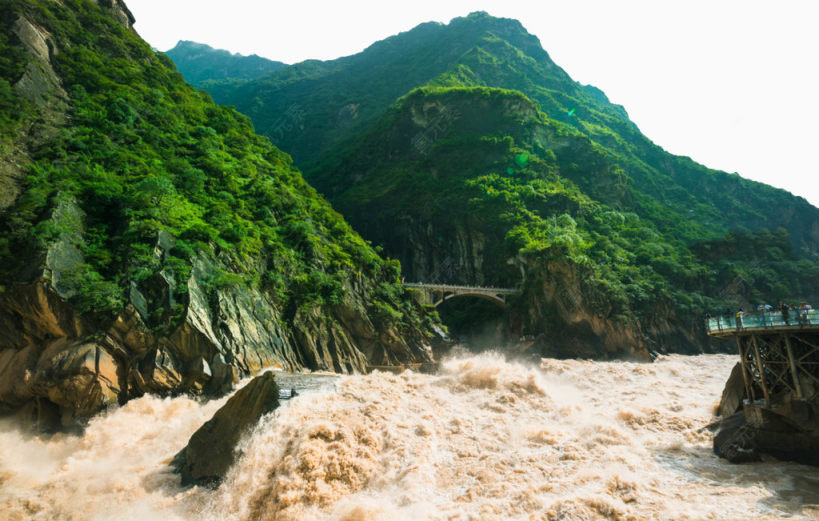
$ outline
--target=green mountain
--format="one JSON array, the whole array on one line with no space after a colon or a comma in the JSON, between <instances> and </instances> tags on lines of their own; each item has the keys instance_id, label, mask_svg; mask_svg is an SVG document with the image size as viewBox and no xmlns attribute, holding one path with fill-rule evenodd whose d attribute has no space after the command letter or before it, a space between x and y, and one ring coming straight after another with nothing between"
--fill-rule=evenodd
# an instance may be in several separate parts
<instances>
[{"instance_id":1,"label":"green mountain","mask_svg":"<svg viewBox=\"0 0 819 521\"><path fill-rule=\"evenodd\" d=\"M304 181L289 157L253 133L248 119L186 84L167 56L155 52L132 31L133 18L121 2L10 0L0 4L0 298L0 409L20 409L45 423L68 425L116 400L122 402L145 393L222 393L239 377L267 367L324 369L341 372L362 371L366 365L429 360L434 319L410 299L399 282L400 266L396 261L383 259Z\"/></svg>"},{"instance_id":2,"label":"green mountain","mask_svg":"<svg viewBox=\"0 0 819 521\"><path fill-rule=\"evenodd\" d=\"M397 100L415 88L425 86L452 87L481 86L518 90L534 101L547 116L582 133L609 154L617 168L616 176L645 195L637 200L610 200L614 204L636 209L643 216L651 216L690 242L719 236L732 229L753 230L786 226L800 251L812 257L819 255L819 229L816 225L816 209L780 190L703 167L687 158L670 155L641 134L621 106L611 104L599 89L578 84L553 62L537 40L515 20L494 18L484 13L475 13L447 24L428 23L375 44L359 54L328 62L306 61L236 87L216 82L207 88L217 102L232 105L251 117L257 130L293 156L296 163L308 168L342 141L367 128ZM581 185L583 189L595 190L595 186Z\"/></svg>"},{"instance_id":3,"label":"green mountain","mask_svg":"<svg viewBox=\"0 0 819 521\"><path fill-rule=\"evenodd\" d=\"M232 104L250 116L256 127L301 163L309 179L362 234L403 263L406 279L505 286L523 284L525 295L507 312L507 325L515 335L540 336L536 348L543 352L580 355L668 350L699 351L707 345L700 319L704 313L784 298L815 299L819 280L819 209L787 192L704 167L687 158L670 155L641 134L622 107L610 103L601 90L574 82L517 22L475 13L446 25L429 23L375 44L359 54L328 62L307 61L236 87L216 82L208 87L217 101Z\"/></svg>"},{"instance_id":4,"label":"green mountain","mask_svg":"<svg viewBox=\"0 0 819 521\"><path fill-rule=\"evenodd\" d=\"M178 71L181 72L187 82L197 85L210 80L244 80L253 79L275 71L285 66L282 62L274 61L255 55L246 56L219 49L215 49L205 44L188 41L180 40L175 47L165 52L173 61Z\"/></svg>"}]
</instances>

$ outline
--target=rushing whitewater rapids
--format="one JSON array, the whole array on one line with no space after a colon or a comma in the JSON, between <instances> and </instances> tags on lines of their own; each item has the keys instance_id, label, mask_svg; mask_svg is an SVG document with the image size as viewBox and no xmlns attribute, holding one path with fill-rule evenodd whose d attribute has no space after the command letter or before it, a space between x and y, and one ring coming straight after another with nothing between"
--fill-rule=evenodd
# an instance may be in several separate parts
<instances>
[{"instance_id":1,"label":"rushing whitewater rapids","mask_svg":"<svg viewBox=\"0 0 819 521\"><path fill-rule=\"evenodd\" d=\"M375 521L430 520L582 520L819 519L819 469L777 461L740 465L730 464L713 456L710 432L701 429L712 420L712 411L736 357L722 355L661 357L655 364L543 360L541 368L528 368L489 354L448 360L438 375L376 373L364 376L325 378L325 384L290 401L265 419L244 439L244 453L219 489L183 488L166 464L225 400L202 404L187 398L163 399L144 396L93 420L82 437L59 435L47 440L25 437L9 423L0 424L0 510L8 520L304 520Z\"/></svg>"}]
</instances>

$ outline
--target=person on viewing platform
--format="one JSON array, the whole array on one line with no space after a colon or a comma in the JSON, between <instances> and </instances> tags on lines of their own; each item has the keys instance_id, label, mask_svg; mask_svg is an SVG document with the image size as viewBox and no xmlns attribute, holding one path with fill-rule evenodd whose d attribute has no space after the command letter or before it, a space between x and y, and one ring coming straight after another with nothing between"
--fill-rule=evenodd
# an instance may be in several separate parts
<instances>
[{"instance_id":1,"label":"person on viewing platform","mask_svg":"<svg viewBox=\"0 0 819 521\"><path fill-rule=\"evenodd\" d=\"M743 328L743 317L744 313L743 308L740 308L736 313L735 318L736 316L736 328L739 329Z\"/></svg>"},{"instance_id":2,"label":"person on viewing platform","mask_svg":"<svg viewBox=\"0 0 819 521\"><path fill-rule=\"evenodd\" d=\"M808 318L808 312L812 307L804 301L800 303L799 310L799 322L803 325L809 325Z\"/></svg>"},{"instance_id":3,"label":"person on viewing platform","mask_svg":"<svg viewBox=\"0 0 819 521\"><path fill-rule=\"evenodd\" d=\"M780 302L780 304L779 308L782 314L782 319L784 323L784 325L789 325L789 309L788 305L783 302Z\"/></svg>"},{"instance_id":4,"label":"person on viewing platform","mask_svg":"<svg viewBox=\"0 0 819 521\"><path fill-rule=\"evenodd\" d=\"M765 312L771 307L765 304L760 304L757 308L757 310L759 314L759 325L765 327L767 324Z\"/></svg>"}]
</instances>

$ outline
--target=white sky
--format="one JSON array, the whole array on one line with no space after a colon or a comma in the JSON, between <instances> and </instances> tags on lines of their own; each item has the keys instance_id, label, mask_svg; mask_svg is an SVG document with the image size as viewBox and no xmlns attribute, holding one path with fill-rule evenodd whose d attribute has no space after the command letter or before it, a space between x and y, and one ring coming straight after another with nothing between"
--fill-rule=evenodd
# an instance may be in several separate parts
<instances>
[{"instance_id":1,"label":"white sky","mask_svg":"<svg viewBox=\"0 0 819 521\"><path fill-rule=\"evenodd\" d=\"M519 19L529 32L537 36L554 61L577 81L594 85L603 90L612 102L623 105L644 134L671 153L689 156L706 166L731 172L790 191L819 206L819 26L819 2L812 0L551 0L528 2L520 0L418 0L388 1L354 0L321 2L313 0L125 0L137 20L135 28L150 44L164 52L184 38L242 54L256 54L289 64L311 58L326 60L359 52L372 43L427 21L449 22L453 18L481 9L494 16Z\"/></svg>"}]
</instances>

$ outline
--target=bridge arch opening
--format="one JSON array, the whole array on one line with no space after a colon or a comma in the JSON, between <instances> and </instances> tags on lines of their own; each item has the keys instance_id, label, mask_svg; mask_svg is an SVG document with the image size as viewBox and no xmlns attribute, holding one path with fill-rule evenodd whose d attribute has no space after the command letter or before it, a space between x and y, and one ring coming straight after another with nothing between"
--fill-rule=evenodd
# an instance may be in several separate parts
<instances>
[{"instance_id":1,"label":"bridge arch opening","mask_svg":"<svg viewBox=\"0 0 819 521\"><path fill-rule=\"evenodd\" d=\"M469 295L463 294L451 296L436 302L436 309L443 323L447 326L451 338L456 341L467 346L470 350L479 351L498 348L508 343L509 337L507 329L505 304L499 299L490 298L484 295Z\"/></svg>"},{"instance_id":2,"label":"bridge arch opening","mask_svg":"<svg viewBox=\"0 0 819 521\"><path fill-rule=\"evenodd\" d=\"M445 302L453 299L466 297L467 298L474 298L481 299L494 304L504 310L506 304L505 300L497 296L481 293L459 293L457 294L447 294L442 297L441 296L437 296L433 304L436 308Z\"/></svg>"}]
</instances>

